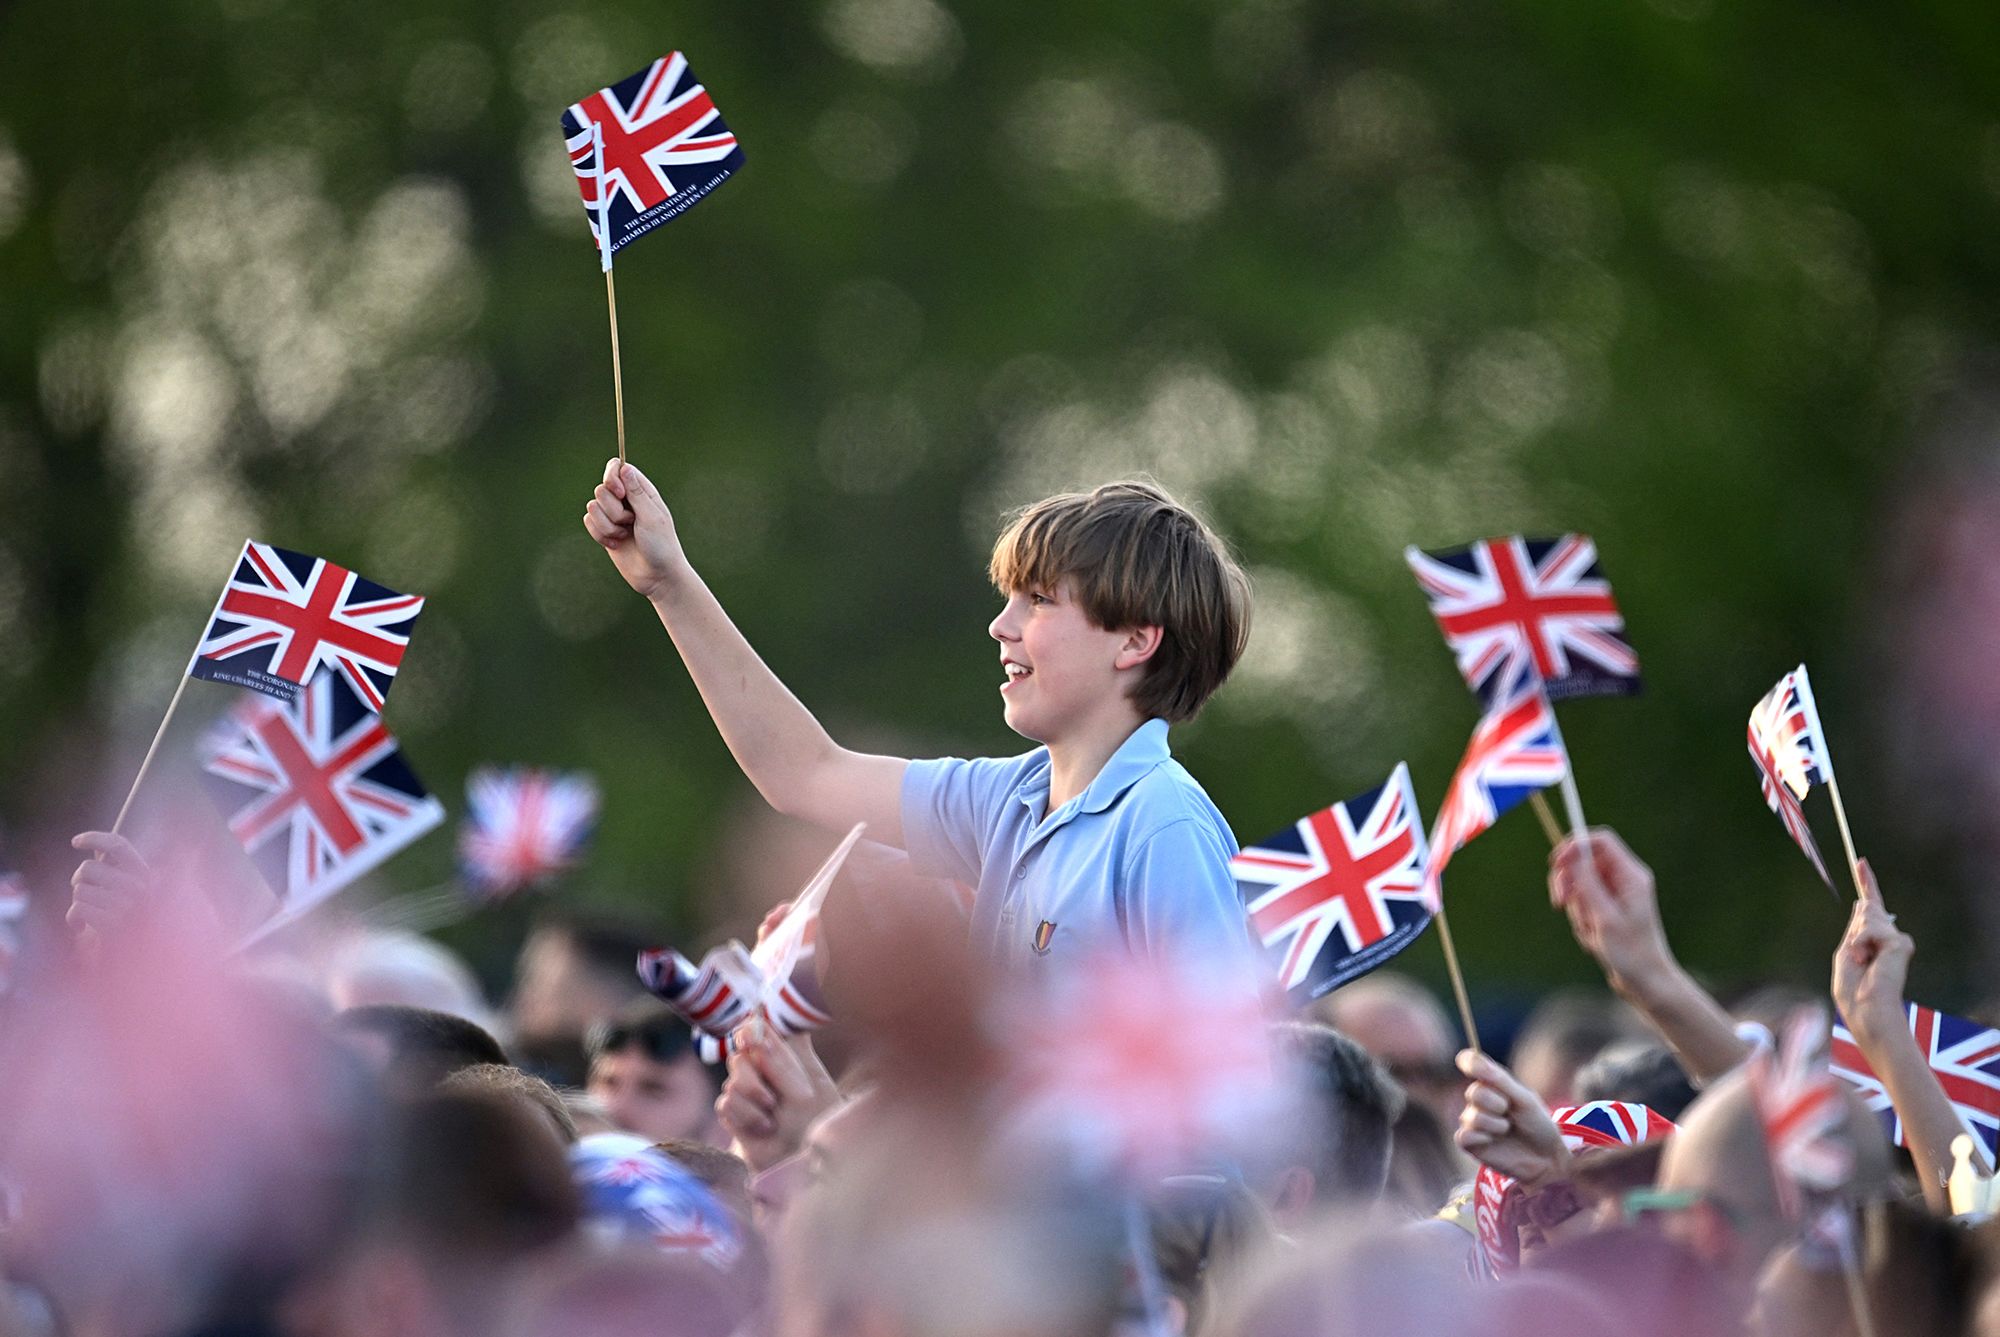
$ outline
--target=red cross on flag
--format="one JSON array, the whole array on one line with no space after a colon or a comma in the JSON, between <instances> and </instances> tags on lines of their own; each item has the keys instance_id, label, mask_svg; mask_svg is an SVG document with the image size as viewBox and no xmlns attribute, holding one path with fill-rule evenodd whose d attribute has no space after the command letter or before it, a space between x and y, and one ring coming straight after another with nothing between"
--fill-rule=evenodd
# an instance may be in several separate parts
<instances>
[{"instance_id":1,"label":"red cross on flag","mask_svg":"<svg viewBox=\"0 0 2000 1337\"><path fill-rule=\"evenodd\" d=\"M340 673L323 670L292 703L280 706L254 699L225 717L201 745L205 782L236 837L279 898L279 918L291 919L377 866L444 820L443 806L425 790L380 719Z\"/></svg>"},{"instance_id":2,"label":"red cross on flag","mask_svg":"<svg viewBox=\"0 0 2000 1337\"><path fill-rule=\"evenodd\" d=\"M324 559L247 540L191 660L187 675L249 688L291 702L323 667L341 676L368 710L379 713L406 652L411 631L425 601L422 597L399 593Z\"/></svg>"},{"instance_id":3,"label":"red cross on flag","mask_svg":"<svg viewBox=\"0 0 2000 1337\"><path fill-rule=\"evenodd\" d=\"M614 85L592 93L566 109L561 120L566 146L605 268L610 269L615 251L694 205L744 164L744 155L705 87L696 80L683 54L674 52Z\"/></svg>"},{"instance_id":4,"label":"red cross on flag","mask_svg":"<svg viewBox=\"0 0 2000 1337\"><path fill-rule=\"evenodd\" d=\"M1591 538L1571 533L1555 539L1530 539L1517 536L1484 539L1459 549L1428 553L1410 547L1405 554L1467 683L1488 707L1530 679L1540 680L1551 702L1578 696L1634 694L1640 689L1639 665Z\"/></svg>"}]
</instances>

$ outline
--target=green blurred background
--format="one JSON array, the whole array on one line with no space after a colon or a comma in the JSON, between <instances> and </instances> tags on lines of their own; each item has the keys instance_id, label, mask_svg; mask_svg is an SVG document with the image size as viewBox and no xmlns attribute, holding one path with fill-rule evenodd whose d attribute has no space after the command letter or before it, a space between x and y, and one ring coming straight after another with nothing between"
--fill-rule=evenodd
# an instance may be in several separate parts
<instances>
[{"instance_id":1,"label":"green blurred background","mask_svg":"<svg viewBox=\"0 0 2000 1337\"><path fill-rule=\"evenodd\" d=\"M752 905L832 841L763 820L653 619L580 530L580 510L614 442L603 288L556 124L565 103L679 47L745 144L749 166L703 205L624 252L617 267L632 454L675 503L691 553L765 657L846 742L922 754L1018 750L1001 722L983 562L1002 511L1051 490L1145 469L1204 510L1238 547L1260 591L1251 657L1177 748L1246 840L1378 781L1402 758L1432 811L1475 715L1400 553L1513 530L1594 533L1645 665L1646 695L1562 708L1586 807L1654 862L1681 953L1714 981L1822 980L1844 916L1760 802L1742 735L1749 706L1793 663L1809 662L1858 836L1920 942L1913 994L1960 1012L1982 999L1993 954L1994 632L1990 370L2000 272L2000 24L1990 3L1172 1L816 0L790 6L239 0L26 0L0 21L0 858L60 884L69 830L107 825L235 550L246 536L328 556L430 600L386 716L456 817L472 764L518 761L593 770L609 796L593 862L554 895L626 901L687 940L751 922ZM1475 993L1591 978L1541 890L1541 834L1523 813L1454 863L1450 903ZM370 895L435 885L450 874L450 838L438 833L389 866ZM229 691L197 683L160 769L164 794L189 786L187 740ZM445 934L492 970L520 925L518 912L467 919ZM1839 843L1817 796L1810 809L1836 867ZM1437 979L1427 942L1404 959Z\"/></svg>"}]
</instances>

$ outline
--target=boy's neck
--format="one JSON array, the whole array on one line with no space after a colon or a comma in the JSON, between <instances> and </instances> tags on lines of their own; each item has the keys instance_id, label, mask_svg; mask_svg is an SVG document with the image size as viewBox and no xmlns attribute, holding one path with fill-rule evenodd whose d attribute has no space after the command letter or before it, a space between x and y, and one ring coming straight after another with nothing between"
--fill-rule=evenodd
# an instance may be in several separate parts
<instances>
[{"instance_id":1,"label":"boy's neck","mask_svg":"<svg viewBox=\"0 0 2000 1337\"><path fill-rule=\"evenodd\" d=\"M1083 792L1122 745L1145 721L1128 710L1121 710L1118 715L1058 740L1046 742L1051 764L1050 787L1045 816Z\"/></svg>"}]
</instances>

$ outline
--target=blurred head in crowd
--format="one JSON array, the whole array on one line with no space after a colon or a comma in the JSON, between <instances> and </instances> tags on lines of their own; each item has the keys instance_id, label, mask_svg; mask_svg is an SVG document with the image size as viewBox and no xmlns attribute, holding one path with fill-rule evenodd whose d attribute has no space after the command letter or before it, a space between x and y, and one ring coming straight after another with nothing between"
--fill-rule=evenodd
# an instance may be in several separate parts
<instances>
[{"instance_id":1,"label":"blurred head in crowd","mask_svg":"<svg viewBox=\"0 0 2000 1337\"><path fill-rule=\"evenodd\" d=\"M352 1008L336 1015L331 1024L334 1033L367 1063L394 1093L409 1095L426 1094L453 1072L478 1064L506 1065L508 1058L496 1040L473 1023L445 1013L405 1006L380 1005Z\"/></svg>"},{"instance_id":2,"label":"blurred head in crowd","mask_svg":"<svg viewBox=\"0 0 2000 1337\"><path fill-rule=\"evenodd\" d=\"M326 965L327 990L337 1011L372 1005L399 1005L439 1012L465 1019L491 1034L497 1033L496 1021L470 968L457 955L432 940L407 932L367 929L355 933L336 946Z\"/></svg>"},{"instance_id":3,"label":"blurred head in crowd","mask_svg":"<svg viewBox=\"0 0 2000 1337\"><path fill-rule=\"evenodd\" d=\"M746 1306L739 1287L699 1260L670 1256L635 1245L618 1248L571 1247L522 1276L509 1295L505 1325L496 1330L495 1337L725 1337L740 1330Z\"/></svg>"},{"instance_id":4,"label":"blurred head in crowd","mask_svg":"<svg viewBox=\"0 0 2000 1337\"><path fill-rule=\"evenodd\" d=\"M1580 1069L1613 1043L1642 1038L1642 1028L1627 1006L1606 995L1565 990L1549 996L1530 1013L1515 1040L1509 1065L1521 1082L1537 1093L1548 1107L1577 1104L1576 1075Z\"/></svg>"},{"instance_id":5,"label":"blurred head in crowd","mask_svg":"<svg viewBox=\"0 0 2000 1337\"><path fill-rule=\"evenodd\" d=\"M665 1005L646 998L623 1009L612 1019L597 1023L586 1033L587 1093L599 1101L616 1127L655 1142L690 1138L723 1146L727 1140L716 1122L714 1105L722 1081L718 1072L700 1060L691 1028Z\"/></svg>"},{"instance_id":6,"label":"blurred head in crowd","mask_svg":"<svg viewBox=\"0 0 2000 1337\"><path fill-rule=\"evenodd\" d=\"M1273 1222L1256 1195L1238 1179L1220 1174L1187 1174L1165 1178L1148 1193L1148 1215L1153 1253L1166 1294L1168 1322L1175 1333L1201 1332L1215 1289L1278 1239Z\"/></svg>"},{"instance_id":7,"label":"blurred head in crowd","mask_svg":"<svg viewBox=\"0 0 2000 1337\"><path fill-rule=\"evenodd\" d=\"M1423 1103L1445 1129L1455 1125L1462 1104L1464 1080L1452 1062L1457 1048L1456 1032L1442 1005L1430 991L1416 981L1391 971L1378 970L1331 993L1313 1005L1312 1015L1346 1035L1379 1060L1412 1100Z\"/></svg>"},{"instance_id":8,"label":"blurred head in crowd","mask_svg":"<svg viewBox=\"0 0 2000 1337\"><path fill-rule=\"evenodd\" d=\"M497 1330L506 1307L505 1283L538 1256L572 1238L580 1216L562 1141L545 1117L522 1102L488 1094L448 1093L408 1101L392 1121L387 1151L374 1168L371 1214L339 1268L321 1319L321 1337L484 1337Z\"/></svg>"},{"instance_id":9,"label":"blurred head in crowd","mask_svg":"<svg viewBox=\"0 0 2000 1337\"><path fill-rule=\"evenodd\" d=\"M1645 1105L1676 1123L1696 1094L1684 1069L1665 1045L1640 1041L1619 1041L1611 1045L1579 1069L1573 1084L1577 1103L1607 1100Z\"/></svg>"},{"instance_id":10,"label":"blurred head in crowd","mask_svg":"<svg viewBox=\"0 0 2000 1337\"><path fill-rule=\"evenodd\" d=\"M1304 1099L1295 1151L1277 1172L1269 1194L1280 1220L1289 1223L1336 1206L1369 1204L1378 1199L1388 1178L1392 1130L1405 1105L1405 1095L1374 1058L1353 1040L1328 1026L1305 1022L1286 1022L1273 1027L1281 1058L1291 1069L1292 1083Z\"/></svg>"},{"instance_id":11,"label":"blurred head in crowd","mask_svg":"<svg viewBox=\"0 0 2000 1337\"><path fill-rule=\"evenodd\" d=\"M1428 1217L1443 1207L1467 1175L1467 1161L1453 1143L1450 1130L1439 1123L1427 1105L1408 1099L1395 1122L1391 1136L1389 1174L1382 1195L1383 1200L1419 1217Z\"/></svg>"},{"instance_id":12,"label":"blurred head in crowd","mask_svg":"<svg viewBox=\"0 0 2000 1337\"><path fill-rule=\"evenodd\" d=\"M657 933L644 924L611 913L545 909L528 934L516 963L514 991L508 1006L508 1021L528 1067L558 1085L582 1084L580 1041L591 1024L610 1018L631 1001L645 994L634 969L640 952L658 946ZM576 1066L574 1071L558 1071L555 1065L566 1058Z\"/></svg>"},{"instance_id":13,"label":"blurred head in crowd","mask_svg":"<svg viewBox=\"0 0 2000 1337\"><path fill-rule=\"evenodd\" d=\"M743 1223L747 1225L754 1219L748 1188L750 1173L747 1163L738 1155L705 1142L691 1139L670 1139L659 1142L655 1149L667 1156L706 1187Z\"/></svg>"},{"instance_id":14,"label":"blurred head in crowd","mask_svg":"<svg viewBox=\"0 0 2000 1337\"><path fill-rule=\"evenodd\" d=\"M445 1094L475 1094L518 1103L546 1121L565 1145L573 1143L580 1137L578 1127L561 1095L543 1080L507 1064L480 1063L454 1071L438 1083L437 1090Z\"/></svg>"},{"instance_id":15,"label":"blurred head in crowd","mask_svg":"<svg viewBox=\"0 0 2000 1337\"><path fill-rule=\"evenodd\" d=\"M1761 1123L1747 1074L1740 1069L1711 1084L1686 1111L1675 1135L1666 1140L1658 1172L1659 1207L1648 1222L1716 1270L1727 1295L1746 1303L1757 1275L1773 1252L1798 1234L1800 1226L1783 1215ZM1880 1122L1849 1092L1844 1092L1844 1120L1829 1134L1847 1145L1854 1162L1844 1194L1862 1202L1883 1196L1890 1179L1889 1147Z\"/></svg>"}]
</instances>

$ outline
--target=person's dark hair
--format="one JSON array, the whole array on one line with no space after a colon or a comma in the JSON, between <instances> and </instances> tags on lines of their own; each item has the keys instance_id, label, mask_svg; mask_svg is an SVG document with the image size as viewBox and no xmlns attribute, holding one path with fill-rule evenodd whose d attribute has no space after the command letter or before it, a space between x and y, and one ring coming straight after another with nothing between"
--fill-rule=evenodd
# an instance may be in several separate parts
<instances>
[{"instance_id":1,"label":"person's dark hair","mask_svg":"<svg viewBox=\"0 0 2000 1337\"><path fill-rule=\"evenodd\" d=\"M1389 1169L1392 1128L1406 1107L1406 1095L1375 1059L1350 1038L1323 1024L1291 1021L1272 1028L1285 1057L1296 1065L1310 1108L1311 1166L1316 1179L1315 1200L1323 1206L1339 1202L1368 1202L1380 1197Z\"/></svg>"},{"instance_id":2,"label":"person's dark hair","mask_svg":"<svg viewBox=\"0 0 2000 1337\"><path fill-rule=\"evenodd\" d=\"M746 1161L736 1154L694 1139L677 1138L656 1143L655 1147L703 1183L747 1225L750 1221L752 1204L748 1188L750 1170Z\"/></svg>"},{"instance_id":3,"label":"person's dark hair","mask_svg":"<svg viewBox=\"0 0 2000 1337\"><path fill-rule=\"evenodd\" d=\"M383 1076L387 1087L404 1092L425 1092L452 1073L477 1064L507 1064L507 1056L496 1039L472 1022L439 1011L399 1005L368 1005L344 1010L330 1022L335 1032L377 1036L387 1042L392 1056Z\"/></svg>"},{"instance_id":4,"label":"person's dark hair","mask_svg":"<svg viewBox=\"0 0 2000 1337\"><path fill-rule=\"evenodd\" d=\"M1408 1100L1393 1126L1389 1169L1383 1196L1417 1217L1430 1217L1446 1204L1465 1172L1448 1131L1429 1107L1416 1100Z\"/></svg>"},{"instance_id":5,"label":"person's dark hair","mask_svg":"<svg viewBox=\"0 0 2000 1337\"><path fill-rule=\"evenodd\" d=\"M659 946L659 933L655 927L637 917L606 909L550 906L542 910L532 923L531 934L553 934L567 940L590 967L638 986L634 965L641 953Z\"/></svg>"},{"instance_id":6,"label":"person's dark hair","mask_svg":"<svg viewBox=\"0 0 2000 1337\"><path fill-rule=\"evenodd\" d=\"M1185 1308L1184 1332L1201 1332L1216 1284L1273 1243L1278 1233L1262 1203L1242 1181L1222 1175L1190 1174L1165 1178L1148 1192L1147 1213L1154 1255L1164 1286Z\"/></svg>"},{"instance_id":7,"label":"person's dark hair","mask_svg":"<svg viewBox=\"0 0 2000 1337\"><path fill-rule=\"evenodd\" d=\"M607 1054L635 1047L655 1063L671 1064L691 1055L699 1061L694 1031L686 1022L664 1004L652 999L641 999L625 1007L614 1018L594 1024L586 1033L584 1043L588 1070ZM716 1065L703 1064L703 1071L718 1090L724 1077Z\"/></svg>"},{"instance_id":8,"label":"person's dark hair","mask_svg":"<svg viewBox=\"0 0 2000 1337\"><path fill-rule=\"evenodd\" d=\"M1614 1044L1580 1069L1575 1080L1576 1099L1581 1103L1604 1100L1642 1104L1674 1122L1697 1095L1686 1072L1666 1047L1658 1044Z\"/></svg>"},{"instance_id":9,"label":"person's dark hair","mask_svg":"<svg viewBox=\"0 0 2000 1337\"><path fill-rule=\"evenodd\" d=\"M437 1085L439 1094L488 1095L505 1100L518 1101L546 1119L565 1145L575 1144L579 1136L574 1117L558 1092L547 1081L511 1065L483 1063L468 1066L450 1074Z\"/></svg>"},{"instance_id":10,"label":"person's dark hair","mask_svg":"<svg viewBox=\"0 0 2000 1337\"><path fill-rule=\"evenodd\" d=\"M376 1177L376 1218L380 1231L412 1246L438 1265L494 1266L564 1240L576 1229L580 1207L562 1143L543 1119L523 1103L487 1093L437 1094L407 1102L394 1120L388 1149Z\"/></svg>"}]
</instances>

